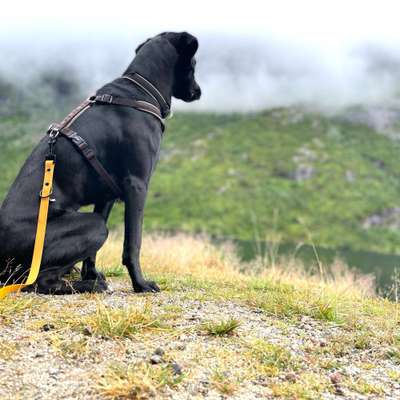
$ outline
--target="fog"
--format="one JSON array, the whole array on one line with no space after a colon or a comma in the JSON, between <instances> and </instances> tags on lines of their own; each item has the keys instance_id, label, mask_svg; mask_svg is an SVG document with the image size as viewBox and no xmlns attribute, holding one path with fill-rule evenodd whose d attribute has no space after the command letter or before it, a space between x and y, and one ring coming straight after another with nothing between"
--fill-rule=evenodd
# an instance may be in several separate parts
<instances>
[{"instance_id":1,"label":"fog","mask_svg":"<svg viewBox=\"0 0 400 400\"><path fill-rule=\"evenodd\" d=\"M90 94L98 87L121 74L133 57L136 46L148 37L165 30L187 30L199 37L200 47L197 57L198 61L197 77L203 91L201 102L188 105L178 101L174 104L176 108L217 111L249 111L267 108L302 104L324 110L333 110L353 105L397 106L400 92L400 32L393 33L392 28L396 26L397 4L383 1L366 5L361 2L337 2L335 7L307 1L300 6L284 2L283 8L268 2L270 8L257 8L252 0L254 8L238 9L227 18L223 7L199 9L200 16L186 21L184 16L169 9L169 19L157 16L148 24L143 21L133 25L129 19L129 12L118 21L97 10L98 17L84 8L74 20L69 14L55 20L50 16L34 17L29 14L19 17L11 13L2 15L3 23L0 27L0 77L13 82L23 88L44 71L59 71L68 76L78 76L82 95ZM241 11L245 13L250 19L242 19ZM260 16L260 11L273 11ZM206 19L212 10L212 17ZM92 24L97 17L98 23Z\"/></svg>"}]
</instances>

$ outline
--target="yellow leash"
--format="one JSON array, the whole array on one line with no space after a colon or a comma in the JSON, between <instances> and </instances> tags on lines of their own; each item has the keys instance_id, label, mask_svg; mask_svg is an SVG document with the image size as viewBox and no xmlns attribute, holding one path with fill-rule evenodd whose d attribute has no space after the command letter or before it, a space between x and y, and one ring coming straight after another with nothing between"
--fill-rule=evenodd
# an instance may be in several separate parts
<instances>
[{"instance_id":1,"label":"yellow leash","mask_svg":"<svg viewBox=\"0 0 400 400\"><path fill-rule=\"evenodd\" d=\"M32 260L30 271L26 282L22 284L14 284L0 288L0 300L6 297L9 293L19 291L23 288L32 284L36 281L39 272L43 253L47 222L50 198L53 188L53 180L55 165L55 160L45 160L45 168L42 189L40 193L40 203L36 235Z\"/></svg>"}]
</instances>

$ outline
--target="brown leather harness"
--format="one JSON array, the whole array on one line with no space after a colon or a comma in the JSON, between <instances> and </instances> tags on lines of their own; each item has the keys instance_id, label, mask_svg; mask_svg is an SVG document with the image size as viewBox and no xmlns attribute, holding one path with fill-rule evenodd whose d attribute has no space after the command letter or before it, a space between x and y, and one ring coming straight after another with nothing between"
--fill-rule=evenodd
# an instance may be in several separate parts
<instances>
[{"instance_id":1,"label":"brown leather harness","mask_svg":"<svg viewBox=\"0 0 400 400\"><path fill-rule=\"evenodd\" d=\"M95 152L82 137L69 126L81 115L91 107L97 104L106 104L130 107L152 115L160 121L164 132L164 120L170 113L170 105L154 85L138 73L133 73L122 76L126 79L133 83L145 94L151 97L155 104L146 101L104 94L92 96L83 102L70 113L59 123L51 124L48 130L49 140L49 158L55 158L54 151L54 146L59 135L61 135L71 141L76 148L93 168L104 183L110 190L116 198L121 199L123 194L120 188L113 177L109 174L98 159Z\"/></svg>"}]
</instances>

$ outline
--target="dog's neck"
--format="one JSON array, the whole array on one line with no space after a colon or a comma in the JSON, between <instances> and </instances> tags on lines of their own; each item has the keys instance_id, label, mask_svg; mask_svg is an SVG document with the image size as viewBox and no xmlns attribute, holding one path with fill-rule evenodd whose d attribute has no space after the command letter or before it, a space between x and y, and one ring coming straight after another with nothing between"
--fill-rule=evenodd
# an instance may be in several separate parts
<instances>
[{"instance_id":1,"label":"dog's neck","mask_svg":"<svg viewBox=\"0 0 400 400\"><path fill-rule=\"evenodd\" d=\"M139 53L128 67L124 74L137 73L141 75L154 85L160 92L166 101L170 104L173 93L174 77L174 70L177 59L177 57L174 53L167 57L161 54L154 54L151 58Z\"/></svg>"}]
</instances>

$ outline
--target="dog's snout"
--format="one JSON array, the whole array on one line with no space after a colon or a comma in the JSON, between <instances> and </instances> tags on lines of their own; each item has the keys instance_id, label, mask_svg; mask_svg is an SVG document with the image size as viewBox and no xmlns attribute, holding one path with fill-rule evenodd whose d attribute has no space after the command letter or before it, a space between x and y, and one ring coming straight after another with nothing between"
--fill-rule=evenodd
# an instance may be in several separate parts
<instances>
[{"instance_id":1,"label":"dog's snout","mask_svg":"<svg viewBox=\"0 0 400 400\"><path fill-rule=\"evenodd\" d=\"M198 100L201 96L201 88L197 85L192 91L192 99L194 100Z\"/></svg>"}]
</instances>

